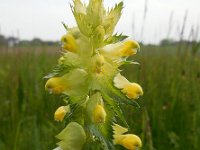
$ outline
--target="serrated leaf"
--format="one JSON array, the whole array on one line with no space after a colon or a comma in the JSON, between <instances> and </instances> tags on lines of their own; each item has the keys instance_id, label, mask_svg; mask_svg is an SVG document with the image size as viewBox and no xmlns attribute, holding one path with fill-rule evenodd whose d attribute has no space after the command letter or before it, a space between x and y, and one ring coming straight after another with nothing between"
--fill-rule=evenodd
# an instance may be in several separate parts
<instances>
[{"instance_id":1,"label":"serrated leaf","mask_svg":"<svg viewBox=\"0 0 200 150\"><path fill-rule=\"evenodd\" d=\"M84 130L82 126L79 124L75 122L72 122L68 124L56 137L57 138L61 141L56 144L64 150L69 150L67 149L74 150L81 150L83 146L83 145L86 141L86 135Z\"/></svg>"},{"instance_id":2,"label":"serrated leaf","mask_svg":"<svg viewBox=\"0 0 200 150\"><path fill-rule=\"evenodd\" d=\"M73 66L61 65L56 65L51 73L50 72L47 76L43 77L46 79L51 78L57 76L61 76L67 73L72 69L75 68Z\"/></svg>"},{"instance_id":3,"label":"serrated leaf","mask_svg":"<svg viewBox=\"0 0 200 150\"><path fill-rule=\"evenodd\" d=\"M68 30L68 26L63 22L62 23L63 25L66 30Z\"/></svg>"},{"instance_id":4,"label":"serrated leaf","mask_svg":"<svg viewBox=\"0 0 200 150\"><path fill-rule=\"evenodd\" d=\"M107 16L105 16L104 20L103 25L107 34L112 34L116 25L120 18L122 13L123 6L123 2L118 3L120 4L116 4L114 8L110 10L107 14Z\"/></svg>"},{"instance_id":5,"label":"serrated leaf","mask_svg":"<svg viewBox=\"0 0 200 150\"><path fill-rule=\"evenodd\" d=\"M111 139L110 138L111 141L110 141L107 139L105 139L101 132L99 130L97 126L93 124L92 124L88 126L88 128L92 134L93 135L101 142L101 145L104 150L114 150L115 149L113 144Z\"/></svg>"},{"instance_id":6,"label":"serrated leaf","mask_svg":"<svg viewBox=\"0 0 200 150\"><path fill-rule=\"evenodd\" d=\"M80 11L76 9L76 4L75 2L77 1L74 1L74 6L71 5L71 9L74 16L77 24L81 33L88 37L90 37L92 34L92 30L93 32L91 25L89 25L89 23L87 19L87 15L85 13L81 12Z\"/></svg>"},{"instance_id":7,"label":"serrated leaf","mask_svg":"<svg viewBox=\"0 0 200 150\"><path fill-rule=\"evenodd\" d=\"M107 103L111 106L112 106L112 108L116 114L117 116L123 123L126 127L129 127L127 123L123 113L119 105L119 102L114 101L113 99L109 97L106 93L102 93L102 95L104 99L104 101L105 99Z\"/></svg>"},{"instance_id":8,"label":"serrated leaf","mask_svg":"<svg viewBox=\"0 0 200 150\"><path fill-rule=\"evenodd\" d=\"M137 62L133 61L128 61L124 60L126 61L122 61L122 65L130 65L132 64L137 65L141 65Z\"/></svg>"},{"instance_id":9,"label":"serrated leaf","mask_svg":"<svg viewBox=\"0 0 200 150\"><path fill-rule=\"evenodd\" d=\"M104 40L104 43L107 44L113 44L124 40L129 37L121 34L117 35L119 34L113 34L115 35L111 36Z\"/></svg>"}]
</instances>

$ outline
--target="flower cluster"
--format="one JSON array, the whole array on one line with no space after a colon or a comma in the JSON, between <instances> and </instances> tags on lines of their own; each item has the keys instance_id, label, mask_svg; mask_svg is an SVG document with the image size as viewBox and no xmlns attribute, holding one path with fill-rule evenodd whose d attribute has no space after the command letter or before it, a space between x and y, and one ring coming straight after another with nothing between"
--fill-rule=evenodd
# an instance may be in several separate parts
<instances>
[{"instance_id":1,"label":"flower cluster","mask_svg":"<svg viewBox=\"0 0 200 150\"><path fill-rule=\"evenodd\" d=\"M116 123L118 122L122 123L127 127L128 127L122 111L122 104L131 105L138 107L139 106L136 100L139 96L143 95L143 91L140 85L136 83L130 82L120 73L119 67L128 64L133 64L136 62L127 61L127 58L137 53L140 48L139 44L135 41L131 40L125 40L128 36L113 34L116 25L120 17L123 6L122 2L118 4L113 8L107 11L104 9L102 0L90 0L88 5L84 4L79 0L73 0L73 4L71 8L78 26L70 28L65 25L67 32L61 39L62 45L62 54L58 61L58 63L53 72L47 76L48 79L44 88L51 93L56 94L62 94L66 105L64 106L60 106L55 112L54 116L56 121L65 121L67 125L56 137L61 141L57 143L58 147L55 149L68 150L95 149L103 149L110 150L115 149L115 145L120 145L130 150L135 150L140 147L141 147L142 143L139 137L133 134L124 134L129 131Z\"/></svg>"}]
</instances>

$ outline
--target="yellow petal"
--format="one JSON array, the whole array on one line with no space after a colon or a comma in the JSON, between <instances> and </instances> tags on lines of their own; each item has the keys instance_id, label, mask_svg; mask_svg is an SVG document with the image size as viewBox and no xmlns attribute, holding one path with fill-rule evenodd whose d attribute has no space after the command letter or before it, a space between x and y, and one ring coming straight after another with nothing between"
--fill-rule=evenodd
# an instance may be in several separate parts
<instances>
[{"instance_id":1,"label":"yellow petal","mask_svg":"<svg viewBox=\"0 0 200 150\"><path fill-rule=\"evenodd\" d=\"M139 98L139 96L143 95L143 91L141 86L140 85L136 83L132 83L130 82L123 76L119 73L115 76L114 81L114 86L118 88L119 89L123 89L121 90L122 92L122 93L126 94L127 97L131 99L135 99Z\"/></svg>"},{"instance_id":2,"label":"yellow petal","mask_svg":"<svg viewBox=\"0 0 200 150\"><path fill-rule=\"evenodd\" d=\"M52 78L51 78L47 81L45 86L45 90L47 90L52 93L55 94L59 94L65 91L67 87L67 85L63 84L62 79L62 77L54 77Z\"/></svg>"},{"instance_id":3,"label":"yellow petal","mask_svg":"<svg viewBox=\"0 0 200 150\"><path fill-rule=\"evenodd\" d=\"M142 146L142 142L140 138L136 135L132 134L131 134L122 135L125 137L118 143L121 145L125 147L126 149L131 150L136 150Z\"/></svg>"},{"instance_id":4,"label":"yellow petal","mask_svg":"<svg viewBox=\"0 0 200 150\"><path fill-rule=\"evenodd\" d=\"M78 48L77 42L76 41L74 37L70 34L68 34L64 35L61 39L62 43L62 48L65 50L72 52L77 52Z\"/></svg>"},{"instance_id":5,"label":"yellow petal","mask_svg":"<svg viewBox=\"0 0 200 150\"><path fill-rule=\"evenodd\" d=\"M113 133L114 131L113 139L114 137L113 142L115 145L118 144L123 146L127 149L130 150L137 150L138 147L139 149L142 145L141 139L136 135L132 134L123 134L125 133L129 130L128 129L121 126L117 124L115 124L111 127L113 127Z\"/></svg>"},{"instance_id":6,"label":"yellow petal","mask_svg":"<svg viewBox=\"0 0 200 150\"><path fill-rule=\"evenodd\" d=\"M93 117L93 121L96 123L104 123L106 119L106 113L103 107L104 106L97 104L99 105L96 105L95 109L94 107Z\"/></svg>"},{"instance_id":7,"label":"yellow petal","mask_svg":"<svg viewBox=\"0 0 200 150\"><path fill-rule=\"evenodd\" d=\"M131 99L135 99L139 98L139 96L143 95L143 91L140 85L136 83L130 83L126 85L122 90L123 93L126 94L127 97Z\"/></svg>"},{"instance_id":8,"label":"yellow petal","mask_svg":"<svg viewBox=\"0 0 200 150\"><path fill-rule=\"evenodd\" d=\"M101 49L100 48L100 53L105 56L111 59L116 59L114 58L119 57L119 50L122 46L124 44L120 43L114 43L116 44L111 44L107 45Z\"/></svg>"},{"instance_id":9,"label":"yellow petal","mask_svg":"<svg viewBox=\"0 0 200 150\"><path fill-rule=\"evenodd\" d=\"M123 89L126 85L130 83L126 78L119 73L115 76L114 81L114 86L120 89Z\"/></svg>"},{"instance_id":10,"label":"yellow petal","mask_svg":"<svg viewBox=\"0 0 200 150\"><path fill-rule=\"evenodd\" d=\"M60 77L56 77L50 78L47 82L45 86L45 89L49 91L51 93L55 94L59 94L64 93L70 95L80 95L80 92L86 92L84 91L88 89L84 89L84 88L86 84L87 72L83 69L74 69Z\"/></svg>"},{"instance_id":11,"label":"yellow petal","mask_svg":"<svg viewBox=\"0 0 200 150\"><path fill-rule=\"evenodd\" d=\"M64 118L67 113L69 113L70 109L70 107L68 106L62 106L60 107L55 111L54 118L56 121L63 121Z\"/></svg>"},{"instance_id":12,"label":"yellow petal","mask_svg":"<svg viewBox=\"0 0 200 150\"><path fill-rule=\"evenodd\" d=\"M122 48L119 50L120 54L120 56L130 56L137 53L137 50L140 49L140 48L139 44L135 41L133 41L129 40L131 41L127 41L122 44L124 44Z\"/></svg>"},{"instance_id":13,"label":"yellow petal","mask_svg":"<svg viewBox=\"0 0 200 150\"><path fill-rule=\"evenodd\" d=\"M121 57L127 57L137 53L137 50L141 48L140 47L139 44L135 41L134 41L128 40L130 41L126 41L122 43L118 43L107 45L101 49L100 48L100 53L109 58L110 59L117 59Z\"/></svg>"}]
</instances>

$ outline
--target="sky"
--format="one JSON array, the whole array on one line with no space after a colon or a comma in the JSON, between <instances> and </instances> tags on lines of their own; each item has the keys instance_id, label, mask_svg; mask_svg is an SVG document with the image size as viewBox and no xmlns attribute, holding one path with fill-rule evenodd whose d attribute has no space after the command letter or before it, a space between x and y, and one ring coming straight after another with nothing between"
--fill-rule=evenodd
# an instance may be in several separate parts
<instances>
[{"instance_id":1,"label":"sky","mask_svg":"<svg viewBox=\"0 0 200 150\"><path fill-rule=\"evenodd\" d=\"M198 29L200 26L200 0L123 0L125 6L120 20L116 28L115 32L125 34L136 40L141 41L147 43L158 43L162 39L168 37L168 38L179 39L180 37L180 32L182 27L185 14L187 14L187 19L186 19L184 36L185 40L190 38L190 32L192 27L195 33L197 34ZM61 23L61 22L65 22L69 27L76 26L75 21L71 12L70 5L68 4L72 3L72 0L4 0L0 0L0 33L6 36L15 36L21 39L27 39L40 38L44 40L59 40L62 35L66 33L66 32ZM106 8L110 8L122 0L104 0L104 4ZM144 12L145 6L145 2L147 3L146 12L146 17ZM82 0L87 4L88 0ZM196 35L198 39L200 37Z\"/></svg>"}]
</instances>

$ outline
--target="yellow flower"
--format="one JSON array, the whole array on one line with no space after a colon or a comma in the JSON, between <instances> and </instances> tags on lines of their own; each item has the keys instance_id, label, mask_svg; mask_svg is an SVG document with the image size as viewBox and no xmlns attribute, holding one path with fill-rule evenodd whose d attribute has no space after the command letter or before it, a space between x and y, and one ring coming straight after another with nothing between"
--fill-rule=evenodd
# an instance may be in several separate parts
<instances>
[{"instance_id":1,"label":"yellow flower","mask_svg":"<svg viewBox=\"0 0 200 150\"><path fill-rule=\"evenodd\" d=\"M137 135L131 134L125 134L127 135L122 135L117 138L122 138L120 139L122 140L117 143L125 147L126 149L131 150L136 150L142 146L142 144L141 140Z\"/></svg>"},{"instance_id":2,"label":"yellow flower","mask_svg":"<svg viewBox=\"0 0 200 150\"><path fill-rule=\"evenodd\" d=\"M141 140L137 135L131 134L123 134L125 133L129 130L128 129L120 126L116 124L113 127L114 132L113 139L114 137L113 142L116 145L117 144L121 145L127 149L130 150L136 150L142 146L142 144Z\"/></svg>"},{"instance_id":3,"label":"yellow flower","mask_svg":"<svg viewBox=\"0 0 200 150\"><path fill-rule=\"evenodd\" d=\"M75 54L78 50L78 46L76 41L74 37L72 36L74 35L68 34L64 35L61 39L62 43L62 47L63 49L71 52L75 52Z\"/></svg>"},{"instance_id":4,"label":"yellow flower","mask_svg":"<svg viewBox=\"0 0 200 150\"><path fill-rule=\"evenodd\" d=\"M136 54L138 49L140 49L140 48L139 44L135 41L129 40L130 41L126 41L122 43L111 44L106 46L101 49L100 48L100 53L106 56L111 59L114 59L122 57L126 57Z\"/></svg>"},{"instance_id":5,"label":"yellow flower","mask_svg":"<svg viewBox=\"0 0 200 150\"><path fill-rule=\"evenodd\" d=\"M49 91L51 93L55 94L59 94L63 92L67 89L67 85L63 83L63 77L52 77L54 78L50 78L47 82L45 86L45 89Z\"/></svg>"},{"instance_id":6,"label":"yellow flower","mask_svg":"<svg viewBox=\"0 0 200 150\"><path fill-rule=\"evenodd\" d=\"M83 69L74 69L60 77L53 77L48 80L45 86L45 89L49 91L50 93L57 94L66 94L71 96L72 95L79 95L84 93L87 89L84 88L86 84L87 72Z\"/></svg>"},{"instance_id":7,"label":"yellow flower","mask_svg":"<svg viewBox=\"0 0 200 150\"><path fill-rule=\"evenodd\" d=\"M103 106L98 104L97 104L94 109L93 116L93 122L98 123L104 123L106 118L106 113Z\"/></svg>"},{"instance_id":8,"label":"yellow flower","mask_svg":"<svg viewBox=\"0 0 200 150\"><path fill-rule=\"evenodd\" d=\"M64 118L66 114L70 112L70 107L68 106L61 106L55 111L54 118L56 121L63 121Z\"/></svg>"},{"instance_id":9,"label":"yellow flower","mask_svg":"<svg viewBox=\"0 0 200 150\"><path fill-rule=\"evenodd\" d=\"M123 77L120 73L116 75L114 79L114 86L118 88L119 89L121 89L122 93L126 94L127 97L131 99L135 99L139 98L139 96L143 95L143 91L140 85L136 83L132 83L130 82L124 77Z\"/></svg>"},{"instance_id":10,"label":"yellow flower","mask_svg":"<svg viewBox=\"0 0 200 150\"><path fill-rule=\"evenodd\" d=\"M124 46L119 50L120 54L120 56L130 56L136 54L138 49L140 49L140 48L139 44L135 41L126 41L125 43L124 41Z\"/></svg>"}]
</instances>

